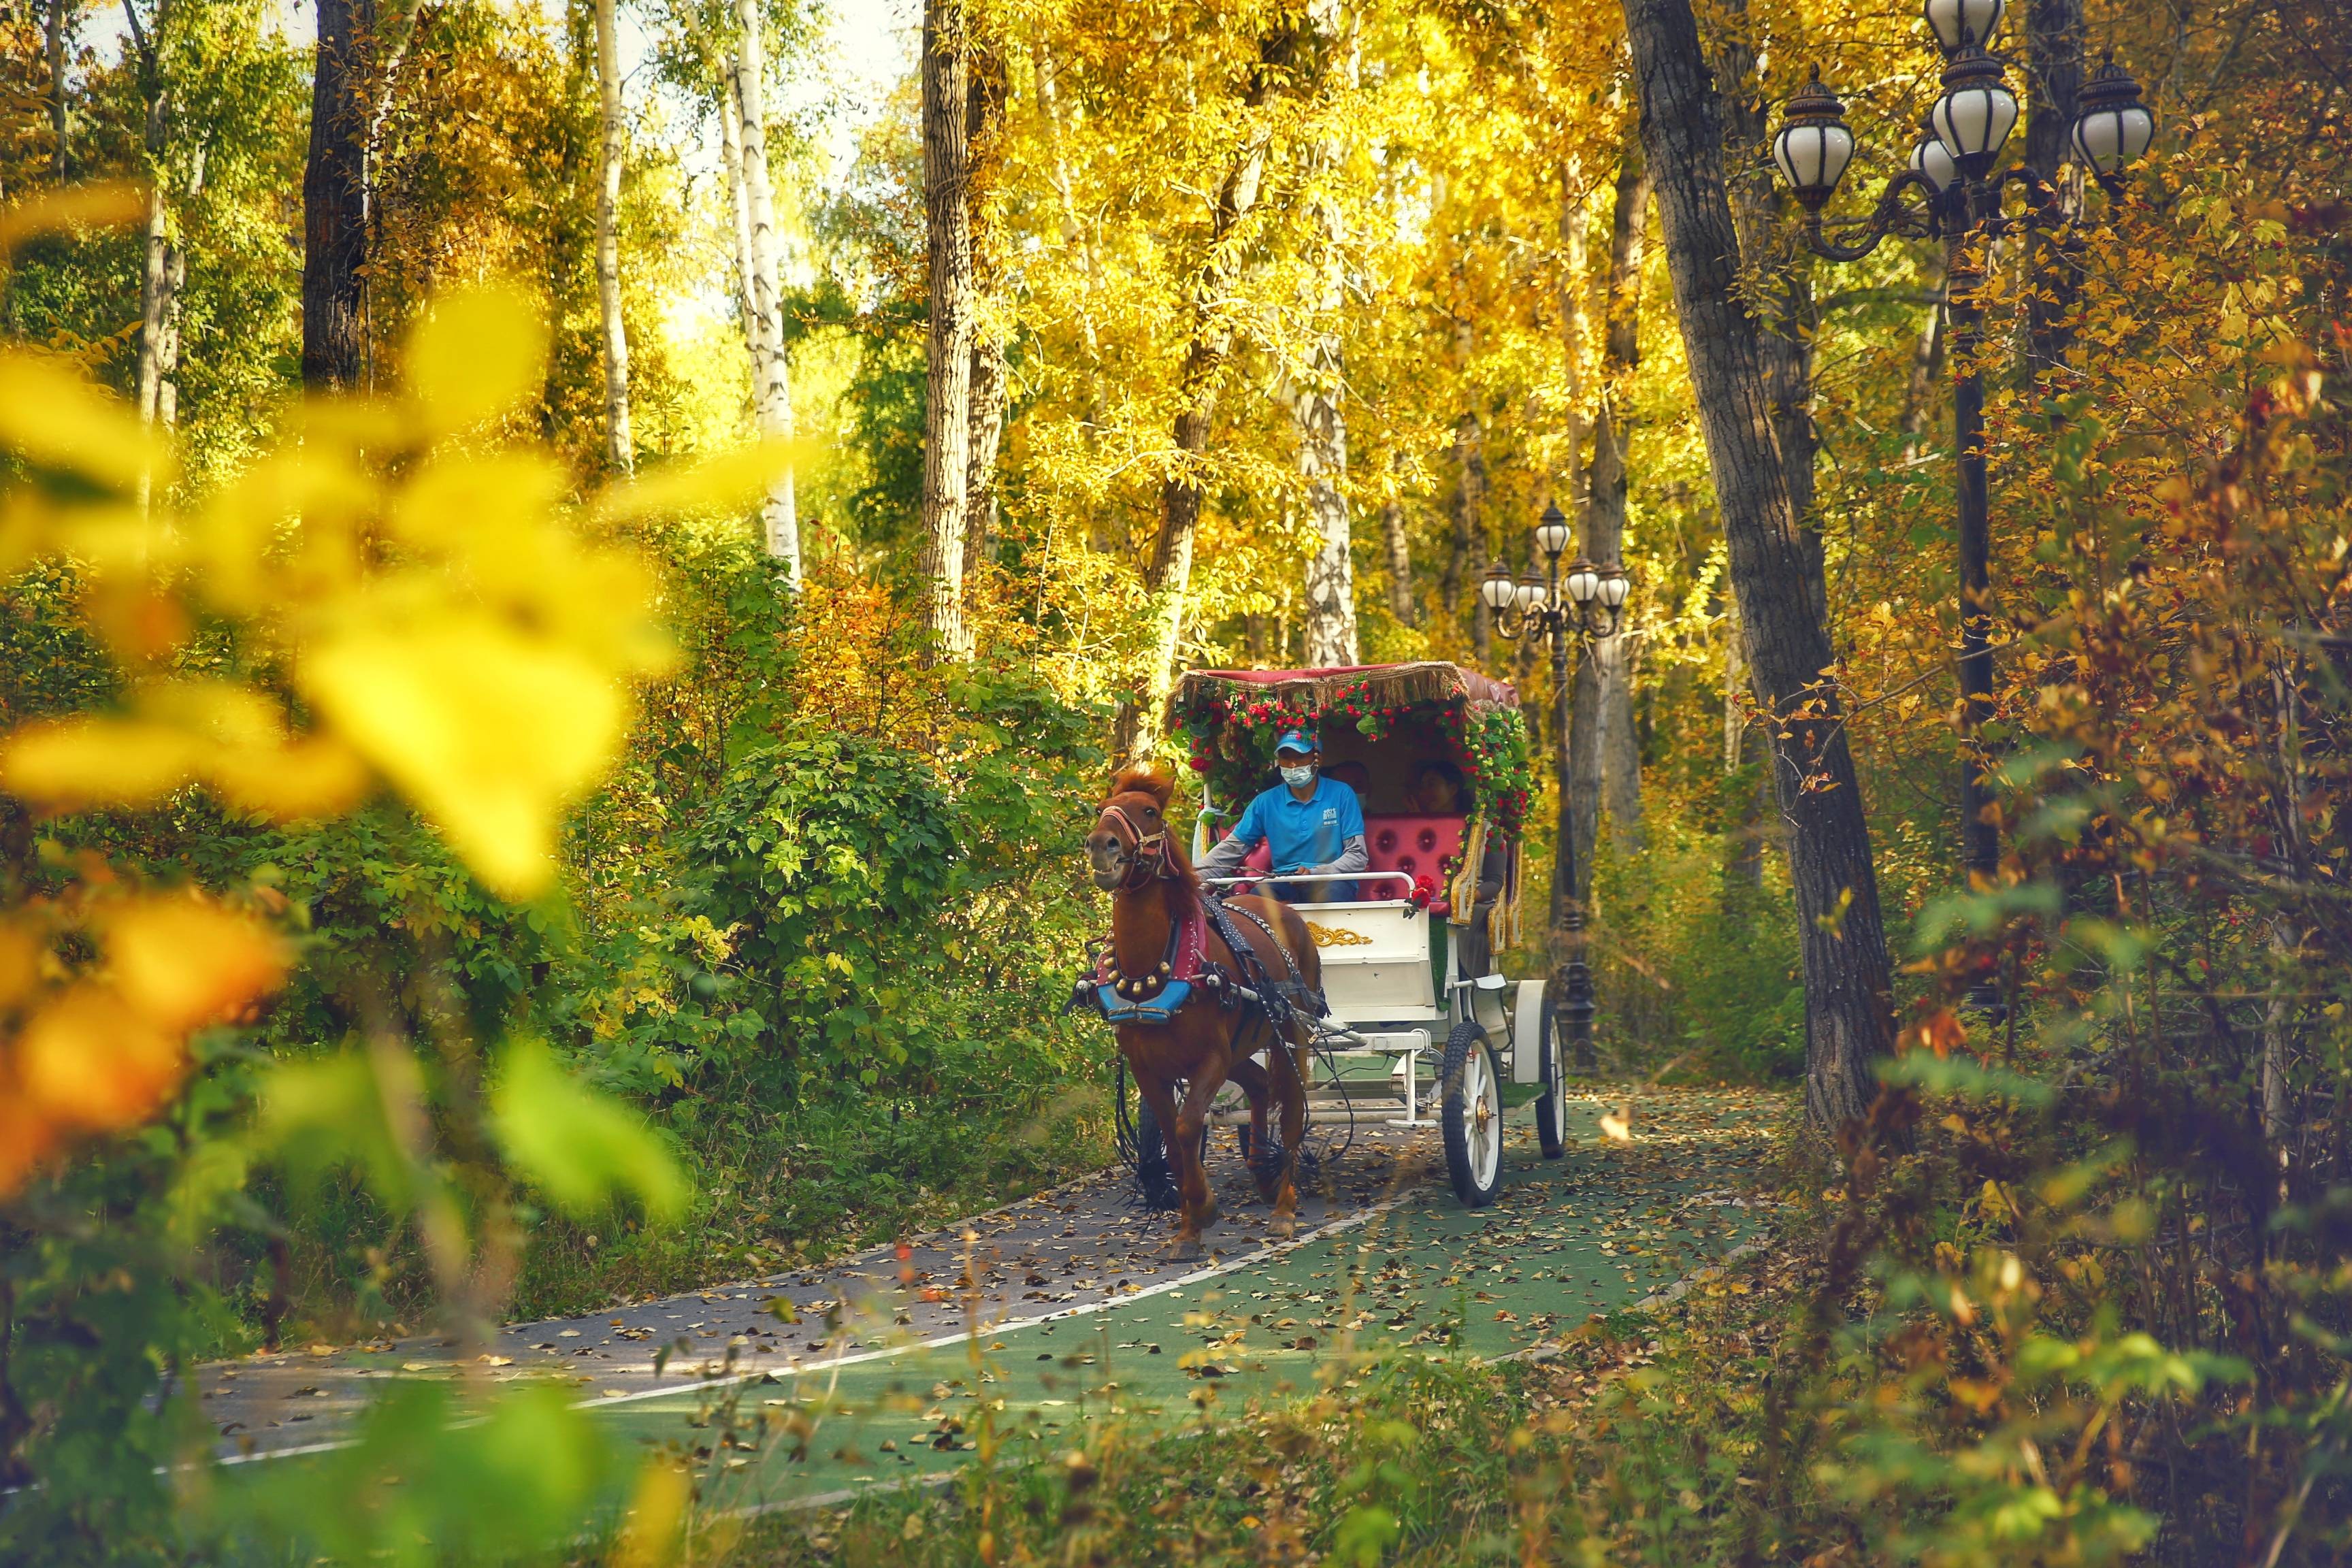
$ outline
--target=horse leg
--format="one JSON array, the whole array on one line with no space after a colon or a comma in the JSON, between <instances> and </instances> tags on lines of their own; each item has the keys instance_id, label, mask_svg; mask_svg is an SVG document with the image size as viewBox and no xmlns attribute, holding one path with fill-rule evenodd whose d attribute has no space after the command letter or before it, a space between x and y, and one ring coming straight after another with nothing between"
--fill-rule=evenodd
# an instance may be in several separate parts
<instances>
[{"instance_id":1,"label":"horse leg","mask_svg":"<svg viewBox=\"0 0 2352 1568\"><path fill-rule=\"evenodd\" d=\"M1178 1131L1178 1105L1167 1079L1145 1069L1130 1058L1130 1068L1144 1105L1150 1109L1160 1130L1163 1153L1180 1189L1182 1193L1185 1166L1184 1141ZM1189 1228L1191 1225L1188 1196L1186 1216L1181 1223ZM1197 1148L1192 1155L1197 1163Z\"/></svg>"},{"instance_id":2,"label":"horse leg","mask_svg":"<svg viewBox=\"0 0 2352 1568\"><path fill-rule=\"evenodd\" d=\"M1270 1177L1260 1174L1272 1143L1269 1136L1270 1105L1279 1102L1272 1100L1268 1071L1245 1058L1236 1060L1228 1076L1230 1080L1243 1087L1250 1104L1250 1137L1246 1153L1253 1178L1256 1181L1262 1196L1271 1202L1274 1194Z\"/></svg>"},{"instance_id":3,"label":"horse leg","mask_svg":"<svg viewBox=\"0 0 2352 1568\"><path fill-rule=\"evenodd\" d=\"M1193 1249L1200 1247L1202 1228L1217 1221L1218 1210L1205 1173L1201 1136L1210 1105L1224 1077L1213 1058L1204 1062L1190 1082L1184 1102L1175 1110L1177 1172L1184 1203L1180 1245Z\"/></svg>"},{"instance_id":4,"label":"horse leg","mask_svg":"<svg viewBox=\"0 0 2352 1568\"><path fill-rule=\"evenodd\" d=\"M1302 1063L1306 1051L1277 1038L1269 1042L1268 1061L1275 1066L1275 1086L1281 1113L1282 1159L1278 1170L1271 1173L1275 1219L1277 1231L1286 1237L1295 1231L1297 1200L1297 1173L1307 1116L1306 1078Z\"/></svg>"}]
</instances>

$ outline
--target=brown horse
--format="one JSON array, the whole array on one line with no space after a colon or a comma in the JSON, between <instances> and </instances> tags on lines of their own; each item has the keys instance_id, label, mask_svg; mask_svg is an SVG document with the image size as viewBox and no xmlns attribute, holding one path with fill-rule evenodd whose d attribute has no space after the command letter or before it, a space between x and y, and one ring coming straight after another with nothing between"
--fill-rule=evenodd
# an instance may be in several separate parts
<instances>
[{"instance_id":1,"label":"brown horse","mask_svg":"<svg viewBox=\"0 0 2352 1568\"><path fill-rule=\"evenodd\" d=\"M1197 1250L1202 1229L1218 1216L1202 1162L1202 1130L1216 1090L1230 1078L1251 1098L1255 1150L1266 1151L1268 1098L1280 1110L1280 1159L1254 1161L1253 1174L1285 1235L1291 1229L1297 1204L1296 1165L1306 1122L1306 1026L1286 1050L1265 1016L1252 1007L1225 1008L1206 987L1196 989L1166 1024L1120 1023L1115 1026L1119 1047L1162 1133L1182 1198L1179 1247ZM1202 884L1165 820L1173 782L1147 769L1119 773L1086 844L1094 882L1113 894L1111 955L1121 976L1154 976L1171 947L1171 932L1200 906ZM1307 988L1320 993L1319 957L1304 921L1288 905L1253 895L1228 900L1232 907L1255 912L1273 930L1273 938L1246 917L1233 921L1261 973L1286 984L1294 965ZM1212 925L1204 956L1238 978L1248 972ZM1187 1086L1183 1103L1176 1104L1171 1085L1181 1079ZM1248 1058L1261 1048L1266 1053L1270 1073Z\"/></svg>"}]
</instances>

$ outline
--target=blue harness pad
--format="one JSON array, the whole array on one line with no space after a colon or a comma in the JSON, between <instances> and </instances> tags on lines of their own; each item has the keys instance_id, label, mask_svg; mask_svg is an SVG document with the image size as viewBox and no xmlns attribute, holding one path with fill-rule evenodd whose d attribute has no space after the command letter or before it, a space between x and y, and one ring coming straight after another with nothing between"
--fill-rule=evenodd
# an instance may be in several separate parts
<instances>
[{"instance_id":1,"label":"blue harness pad","mask_svg":"<svg viewBox=\"0 0 2352 1568\"><path fill-rule=\"evenodd\" d=\"M1144 1000L1132 1000L1119 995L1111 984L1101 984L1097 987L1098 1003L1106 1017L1114 1024L1126 1023L1166 1025L1189 998L1192 984L1181 980L1171 980L1153 997Z\"/></svg>"}]
</instances>

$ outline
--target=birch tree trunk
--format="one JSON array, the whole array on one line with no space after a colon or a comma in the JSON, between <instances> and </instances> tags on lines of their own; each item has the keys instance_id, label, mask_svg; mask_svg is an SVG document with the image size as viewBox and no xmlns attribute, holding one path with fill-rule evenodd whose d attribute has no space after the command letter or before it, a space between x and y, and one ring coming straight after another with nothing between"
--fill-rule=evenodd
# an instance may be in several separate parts
<instances>
[{"instance_id":1,"label":"birch tree trunk","mask_svg":"<svg viewBox=\"0 0 2352 1568\"><path fill-rule=\"evenodd\" d=\"M1904 458L1906 463L1916 461L1920 451L1934 388L1939 376L1943 356L1945 313L1941 298L1930 304L1916 342L1898 423L1905 438Z\"/></svg>"},{"instance_id":2,"label":"birch tree trunk","mask_svg":"<svg viewBox=\"0 0 2352 1568\"><path fill-rule=\"evenodd\" d=\"M973 344L972 240L968 201L969 39L966 0L926 0L922 37L922 108L929 310L924 474L921 506L924 538L919 565L926 587L926 623L940 653L954 659L968 657L971 646L963 615L963 573L971 455L971 392Z\"/></svg>"},{"instance_id":3,"label":"birch tree trunk","mask_svg":"<svg viewBox=\"0 0 2352 1568\"><path fill-rule=\"evenodd\" d=\"M1221 297L1244 259L1234 232L1258 202L1272 132L1261 111L1271 94L1277 71L1286 68L1297 47L1287 24L1264 37L1243 100L1248 130L1212 206L1209 239L1188 289L1191 324L1186 356L1180 375L1180 408L1172 428L1174 452L1161 487L1162 521L1144 578L1150 604L1144 690L1139 700L1122 704L1115 725L1113 756L1123 762L1147 755L1157 737L1176 674L1175 666L1189 601L1190 574L1203 500L1202 472L1221 371L1231 350L1233 331L1223 314Z\"/></svg>"},{"instance_id":4,"label":"birch tree trunk","mask_svg":"<svg viewBox=\"0 0 2352 1568\"><path fill-rule=\"evenodd\" d=\"M734 58L729 57L720 85L719 115L721 135L721 155L730 194L738 307L744 325L747 351L752 364L753 400L756 406L760 388L765 384L767 346L758 316L751 255L751 225L741 146L741 108L737 88L738 69Z\"/></svg>"},{"instance_id":5,"label":"birch tree trunk","mask_svg":"<svg viewBox=\"0 0 2352 1568\"><path fill-rule=\"evenodd\" d=\"M1599 395L1592 433L1592 458L1582 521L1582 552L1598 564L1621 560L1629 492L1630 424L1625 404L1633 374L1639 364L1639 292L1646 243L1646 216L1653 186L1638 143L1622 153L1615 184ZM1579 899L1587 898L1600 818L1605 812L1612 823L1612 842L1622 853L1638 850L1642 842L1638 748L1633 731L1632 685L1624 635L1595 637L1579 670L1571 723L1571 782L1586 807L1577 815Z\"/></svg>"},{"instance_id":6,"label":"birch tree trunk","mask_svg":"<svg viewBox=\"0 0 2352 1568\"><path fill-rule=\"evenodd\" d=\"M1456 419L1454 454L1457 477L1452 514L1453 529L1446 576L1448 612L1458 610L1465 587L1470 596L1470 628L1475 657L1483 663L1490 653L1491 616L1478 590L1486 540L1483 510L1487 477L1484 453L1483 426L1475 412L1465 411Z\"/></svg>"},{"instance_id":7,"label":"birch tree trunk","mask_svg":"<svg viewBox=\"0 0 2352 1568\"><path fill-rule=\"evenodd\" d=\"M1393 496L1383 503L1381 514L1384 547L1389 577L1388 593L1391 612L1402 626L1412 626L1419 624L1412 582L1411 551L1403 507Z\"/></svg>"},{"instance_id":8,"label":"birch tree trunk","mask_svg":"<svg viewBox=\"0 0 2352 1568\"><path fill-rule=\"evenodd\" d=\"M68 0L48 0L44 24L49 99L48 109L53 140L51 171L54 182L62 186L68 175L68 101L66 77L66 26Z\"/></svg>"},{"instance_id":9,"label":"birch tree trunk","mask_svg":"<svg viewBox=\"0 0 2352 1568\"><path fill-rule=\"evenodd\" d=\"M1749 689L1743 629L1739 624L1736 595L1727 595L1725 631L1724 719L1723 725L1724 767L1726 774L1736 774L1746 762L1748 717L1743 701ZM1762 819L1771 782L1769 769L1759 781L1759 788L1747 794L1735 807L1728 833L1727 900L1733 883L1758 889L1762 886L1763 851Z\"/></svg>"},{"instance_id":10,"label":"birch tree trunk","mask_svg":"<svg viewBox=\"0 0 2352 1568\"><path fill-rule=\"evenodd\" d=\"M1347 466L1346 430L1342 408L1343 361L1338 322L1346 302L1344 272L1345 217L1330 182L1345 152L1339 140L1328 137L1314 149L1307 172L1312 242L1309 310L1321 328L1308 350L1304 377L1291 406L1299 438L1298 463L1317 549L1306 565L1303 638L1305 665L1313 668L1354 665L1360 657L1352 577L1351 523L1342 486ZM1338 0L1318 0L1307 12L1318 58L1341 46ZM1351 52L1339 75L1342 91L1354 87L1358 69Z\"/></svg>"},{"instance_id":11,"label":"birch tree trunk","mask_svg":"<svg viewBox=\"0 0 2352 1568\"><path fill-rule=\"evenodd\" d=\"M967 117L967 209L971 218L974 305L973 341L971 357L967 458L965 573L994 556L997 517L995 474L1006 408L1006 322L999 296L1003 273L1002 224L992 198L1001 180L1004 110L1008 86L1003 49L998 40L975 37L971 40Z\"/></svg>"},{"instance_id":12,"label":"birch tree trunk","mask_svg":"<svg viewBox=\"0 0 2352 1568\"><path fill-rule=\"evenodd\" d=\"M1359 641L1353 597L1350 525L1346 500L1339 487L1347 464L1346 433L1339 405L1338 344L1328 338L1318 346L1311 369L1316 383L1301 390L1293 405L1300 438L1298 461L1318 548L1307 565L1303 659L1309 668L1348 666L1359 662Z\"/></svg>"},{"instance_id":13,"label":"birch tree trunk","mask_svg":"<svg viewBox=\"0 0 2352 1568\"><path fill-rule=\"evenodd\" d=\"M1812 605L1803 542L1777 445L1762 329L1741 302L1736 278L1739 249L1724 170L1724 111L1706 65L1690 0L1623 0L1645 152L1652 168L1694 395L1725 525L1731 574L1758 691L1776 731L1776 795L1790 831L1790 860L1798 909L1808 1016L1807 1116L1817 1128L1833 1129L1864 1114L1874 1091L1874 1067L1894 1046L1891 974L1867 829L1837 688L1824 678L1833 657L1824 620Z\"/></svg>"},{"instance_id":14,"label":"birch tree trunk","mask_svg":"<svg viewBox=\"0 0 2352 1568\"><path fill-rule=\"evenodd\" d=\"M176 423L176 388L181 292L185 278L185 256L176 237L169 197L173 184L172 78L164 58L170 47L171 0L158 0L149 23L143 26L134 0L125 0L124 14L131 37L137 83L143 101L142 140L150 183L150 204L142 276L141 319L136 371L136 402L142 423L169 426ZM204 163L201 150L194 158L188 187L192 195L201 189ZM151 476L142 474L137 500L142 513L150 502Z\"/></svg>"},{"instance_id":15,"label":"birch tree trunk","mask_svg":"<svg viewBox=\"0 0 2352 1568\"><path fill-rule=\"evenodd\" d=\"M618 227L625 141L614 0L593 0L595 41L602 112L602 162L597 217L596 267L602 322L608 461L624 474L634 470L634 447L630 424L628 347L622 311Z\"/></svg>"},{"instance_id":16,"label":"birch tree trunk","mask_svg":"<svg viewBox=\"0 0 2352 1568\"><path fill-rule=\"evenodd\" d=\"M752 315L746 337L756 331L761 346L753 353L755 414L763 437L788 440L794 428L781 304L781 259L766 144L763 93L765 68L759 0L734 0L740 38L733 71L736 104L740 112L740 143L744 240ZM788 589L796 593L803 579L793 470L788 464L770 486L761 508L762 541L765 553L781 563Z\"/></svg>"}]
</instances>

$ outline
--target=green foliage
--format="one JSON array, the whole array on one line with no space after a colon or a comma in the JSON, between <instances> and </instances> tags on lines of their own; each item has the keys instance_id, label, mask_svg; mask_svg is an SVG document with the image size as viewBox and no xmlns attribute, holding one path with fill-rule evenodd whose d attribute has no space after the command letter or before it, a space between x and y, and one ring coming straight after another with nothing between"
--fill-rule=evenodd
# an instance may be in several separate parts
<instances>
[{"instance_id":1,"label":"green foliage","mask_svg":"<svg viewBox=\"0 0 2352 1568\"><path fill-rule=\"evenodd\" d=\"M450 1563L495 1563L539 1557L588 1517L613 1508L612 1479L626 1462L619 1446L558 1386L510 1390L490 1398L469 1399L443 1384L411 1383L397 1386L370 1405L350 1445L300 1465L281 1465L229 1493L224 1511L231 1535L341 1563L385 1563L417 1568Z\"/></svg>"},{"instance_id":2,"label":"green foliage","mask_svg":"<svg viewBox=\"0 0 2352 1568\"><path fill-rule=\"evenodd\" d=\"M1597 976L1605 1040L1615 1051L1656 1067L1673 1059L1743 1079L1786 1082L1801 1075L1805 1063L1805 1012L1795 931L1789 917L1784 863L1776 856L1742 860L1740 828L1711 831L1708 818L1655 812L1645 822L1645 843L1638 857L1620 853L1605 831L1599 837L1594 871ZM1724 782L1724 793L1735 801L1753 794L1754 773L1745 770Z\"/></svg>"},{"instance_id":3,"label":"green foliage","mask_svg":"<svg viewBox=\"0 0 2352 1568\"><path fill-rule=\"evenodd\" d=\"M635 1197L656 1223L674 1223L682 1214L689 1195L684 1177L638 1117L585 1089L557 1065L542 1043L526 1038L509 1044L502 1056L490 1105L494 1130L509 1166L568 1215L592 1218L620 1195Z\"/></svg>"}]
</instances>

